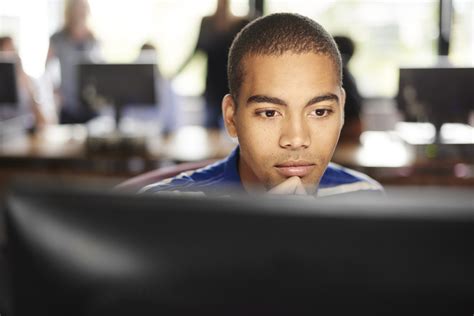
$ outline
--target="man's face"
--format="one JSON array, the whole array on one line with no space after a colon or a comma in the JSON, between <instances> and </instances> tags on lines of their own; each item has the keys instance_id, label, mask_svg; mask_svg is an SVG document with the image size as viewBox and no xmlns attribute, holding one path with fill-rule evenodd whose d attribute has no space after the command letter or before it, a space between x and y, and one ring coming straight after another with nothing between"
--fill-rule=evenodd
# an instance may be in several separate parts
<instances>
[{"instance_id":1,"label":"man's face","mask_svg":"<svg viewBox=\"0 0 474 316\"><path fill-rule=\"evenodd\" d=\"M239 172L245 188L263 186L267 191L291 177L298 176L308 191L313 192L332 157L343 123L343 108L345 100L344 90L340 87L337 71L330 58L324 55L312 53L297 54L286 53L281 56L247 56L244 60L244 79L236 105L229 94L223 100L224 121L230 135L238 138L240 149Z\"/></svg>"}]
</instances>

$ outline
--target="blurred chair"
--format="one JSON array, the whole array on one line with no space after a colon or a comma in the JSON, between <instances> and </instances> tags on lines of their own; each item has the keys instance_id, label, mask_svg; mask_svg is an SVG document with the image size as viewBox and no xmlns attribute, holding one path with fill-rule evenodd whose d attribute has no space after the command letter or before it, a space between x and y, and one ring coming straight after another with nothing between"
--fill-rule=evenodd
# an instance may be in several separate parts
<instances>
[{"instance_id":1,"label":"blurred chair","mask_svg":"<svg viewBox=\"0 0 474 316\"><path fill-rule=\"evenodd\" d=\"M209 159L196 162L189 162L166 167L161 168L147 172L143 174L136 176L121 183L116 186L115 189L121 191L136 192L147 185L164 180L165 179L173 177L183 172L195 170L204 167L217 161L216 159Z\"/></svg>"}]
</instances>

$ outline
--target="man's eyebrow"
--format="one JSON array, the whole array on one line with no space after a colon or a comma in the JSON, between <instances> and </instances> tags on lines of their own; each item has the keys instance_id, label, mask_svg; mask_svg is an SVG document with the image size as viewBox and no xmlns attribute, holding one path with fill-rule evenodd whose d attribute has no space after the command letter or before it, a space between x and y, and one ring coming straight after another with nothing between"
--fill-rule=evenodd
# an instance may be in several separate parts
<instances>
[{"instance_id":1,"label":"man's eyebrow","mask_svg":"<svg viewBox=\"0 0 474 316\"><path fill-rule=\"evenodd\" d=\"M283 100L276 97L267 96L263 95L251 95L247 100L247 104L252 103L269 103L278 105L287 106L287 103Z\"/></svg>"},{"instance_id":2,"label":"man's eyebrow","mask_svg":"<svg viewBox=\"0 0 474 316\"><path fill-rule=\"evenodd\" d=\"M317 96L308 101L306 105L304 106L308 106L321 102L330 100L333 101L337 101L335 102L339 103L339 98L336 94L330 93L322 95L318 96Z\"/></svg>"},{"instance_id":3,"label":"man's eyebrow","mask_svg":"<svg viewBox=\"0 0 474 316\"><path fill-rule=\"evenodd\" d=\"M250 96L247 100L247 104L252 103L267 103L279 105L283 106L287 106L287 102L279 98L263 95L252 95L254 96ZM339 98L336 94L330 93L322 95L321 95L314 97L310 100L307 102L305 106L309 106L317 103L330 100L339 103Z\"/></svg>"}]
</instances>

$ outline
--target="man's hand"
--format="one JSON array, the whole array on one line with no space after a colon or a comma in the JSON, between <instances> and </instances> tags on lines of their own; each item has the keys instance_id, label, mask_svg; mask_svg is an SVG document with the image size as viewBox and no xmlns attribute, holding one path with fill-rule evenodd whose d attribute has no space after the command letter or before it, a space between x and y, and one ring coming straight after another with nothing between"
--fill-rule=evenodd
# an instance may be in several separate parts
<instances>
[{"instance_id":1,"label":"man's hand","mask_svg":"<svg viewBox=\"0 0 474 316\"><path fill-rule=\"evenodd\" d=\"M268 191L269 194L286 195L307 195L307 193L304 187L300 177L296 176L293 176Z\"/></svg>"}]
</instances>

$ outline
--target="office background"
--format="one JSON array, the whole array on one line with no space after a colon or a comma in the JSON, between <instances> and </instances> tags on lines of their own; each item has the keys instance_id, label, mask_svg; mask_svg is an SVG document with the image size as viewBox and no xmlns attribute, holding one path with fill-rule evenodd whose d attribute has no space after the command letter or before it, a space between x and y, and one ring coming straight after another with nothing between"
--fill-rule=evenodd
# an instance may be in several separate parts
<instances>
[{"instance_id":1,"label":"office background","mask_svg":"<svg viewBox=\"0 0 474 316\"><path fill-rule=\"evenodd\" d=\"M199 51L180 73L176 73L196 47L202 17L213 14L217 5L217 0L89 0L90 8L89 25L99 43L101 62L109 64L133 64L142 59L141 48L146 43L156 48L155 53L145 56L148 63L156 63L160 76L160 97L157 106L160 110L167 107L166 114L133 108L125 112L121 131L130 137L120 143L109 143L104 135L114 129L112 107L87 124L58 124L52 121L42 126L0 118L0 203L12 179L45 176L59 183L65 179L94 181L111 187L140 174L181 163L207 161L225 157L235 145L235 141L228 138L223 129L205 129L205 97L207 55ZM457 87L468 86L463 78L471 78L474 65L474 1L470 0L285 0L230 0L230 9L234 15L251 19L259 15L277 12L294 12L309 16L319 22L332 34L351 38L356 48L348 67L357 85L362 101L359 116L361 124L354 137L342 140L335 153L334 161L368 174L386 186L433 187L474 188L474 116L473 103L467 104L468 111L437 130L429 116L409 117L400 106L400 69L467 69L470 75L451 81ZM50 36L64 25L65 2L61 0L0 0L0 36L11 36L16 47L25 73L41 91L40 106L56 112L52 87L59 71L53 62L47 67L46 61ZM435 113L449 112L452 106L447 103L443 109L438 104ZM0 245L4 244L5 234L0 219ZM433 95L442 95L442 90L432 90Z\"/></svg>"},{"instance_id":2,"label":"office background","mask_svg":"<svg viewBox=\"0 0 474 316\"><path fill-rule=\"evenodd\" d=\"M393 96L397 93L398 66L429 66L437 63L439 26L439 0L402 1L390 0L296 1L266 0L264 4L265 14L282 11L295 12L307 15L319 22L332 33L351 37L358 47L351 68L359 84L361 92L366 96ZM216 6L216 0L194 1L190 0L174 1L159 0L117 1L90 0L91 9L90 24L100 42L104 58L110 62L126 62L134 59L141 44L150 41L159 47L159 65L165 75L171 75L193 48L197 39L200 21L203 16L212 14ZM42 75L48 46L48 39L64 22L64 2L60 0L41 0L37 1L21 0L1 0L0 5L0 34L12 34L16 42L27 73L35 77ZM474 61L473 1L468 0L453 0L449 58L456 65L472 65ZM174 85L179 93L197 95L203 90L205 57L196 60ZM251 9L247 0L232 0L231 5L232 14L243 16L249 14Z\"/></svg>"},{"instance_id":3,"label":"office background","mask_svg":"<svg viewBox=\"0 0 474 316\"><path fill-rule=\"evenodd\" d=\"M258 1L234 0L230 2L230 12L237 16L253 18L258 15L284 11L302 13L318 21L332 34L351 38L355 46L355 52L348 66L364 101L359 113L362 127L355 140L366 147L355 149L347 147L336 153L336 161L361 169L375 167L410 167L418 156L431 157L444 150L433 146L435 129L428 123L416 127L400 123L407 119L398 106L400 68L449 67L474 67L474 3L469 0L442 0L398 1L393 0L297 1L282 1L276 0ZM115 1L89 0L90 12L88 23L99 44L101 62L109 63L134 63L140 55L140 48L145 42L157 48L150 61L156 62L163 80L168 85L164 88L169 97L163 103L169 107L172 119L166 119L173 136L162 138L163 122L158 122L147 141L150 145L147 158L133 154L131 161L118 163L131 166L122 168L108 167L109 160L94 162L79 146L91 133L90 128L82 129L78 126L50 126L37 137L37 143L47 143L40 145L28 145L25 139L12 141L12 135L2 137L3 166L26 169L27 164L36 157L42 162L30 164L34 171L51 171L49 158L77 158L82 161L81 172L101 170L100 175L116 176L122 179L166 164L223 156L233 145L222 131L209 140L206 131L192 132L204 124L205 109L203 95L205 87L206 55L199 51L180 73L176 73L196 45L201 18L216 11L217 1L169 1L163 0ZM47 76L50 81L59 81L54 63L45 68L50 36L64 24L65 2L60 0L22 1L2 0L0 4L0 34L12 37L18 51L25 73L41 86ZM473 116L471 110L462 125L445 126L443 131L449 142L462 144L462 152L470 152L473 142L472 132ZM462 158L453 168L452 177L472 178L472 160ZM202 149L216 140L226 144L221 151ZM54 97L44 98L43 105L51 110ZM61 154L64 143L77 145ZM385 170L380 177L375 171L372 175L384 183ZM406 147L406 143L427 145L421 148ZM395 175L410 174L404 169ZM180 145L175 139L188 141ZM161 145L171 141L169 148ZM397 138L388 132L397 132Z\"/></svg>"}]
</instances>

